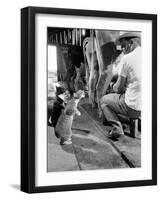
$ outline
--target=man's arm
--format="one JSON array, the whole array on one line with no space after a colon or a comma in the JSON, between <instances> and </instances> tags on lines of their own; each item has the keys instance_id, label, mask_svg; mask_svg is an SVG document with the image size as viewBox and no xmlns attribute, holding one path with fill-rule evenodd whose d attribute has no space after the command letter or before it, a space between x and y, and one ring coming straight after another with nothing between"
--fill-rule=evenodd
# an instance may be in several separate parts
<instances>
[{"instance_id":1,"label":"man's arm","mask_svg":"<svg viewBox=\"0 0 161 200\"><path fill-rule=\"evenodd\" d=\"M115 93L123 93L125 89L126 79L126 77L120 76L118 76L118 78L116 82L113 86L113 88L112 88Z\"/></svg>"},{"instance_id":2,"label":"man's arm","mask_svg":"<svg viewBox=\"0 0 161 200\"><path fill-rule=\"evenodd\" d=\"M117 67L118 69L118 78L115 84L113 84L113 92L117 93L121 93L125 92L126 87L126 83L128 74L128 70L129 68L127 62L126 56L124 56L119 63Z\"/></svg>"}]
</instances>

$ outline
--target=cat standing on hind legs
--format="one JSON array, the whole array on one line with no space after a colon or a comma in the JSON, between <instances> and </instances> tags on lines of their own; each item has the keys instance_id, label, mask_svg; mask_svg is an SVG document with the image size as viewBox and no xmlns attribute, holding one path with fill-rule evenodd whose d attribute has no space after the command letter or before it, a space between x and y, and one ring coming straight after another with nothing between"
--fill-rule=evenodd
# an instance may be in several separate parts
<instances>
[{"instance_id":1,"label":"cat standing on hind legs","mask_svg":"<svg viewBox=\"0 0 161 200\"><path fill-rule=\"evenodd\" d=\"M78 92L74 93L73 97L68 101L66 106L64 110L62 112L57 122L56 127L56 132L58 136L60 139L60 144L63 145L72 144L72 139L71 141L72 133L72 129L71 131L73 121L75 114L79 116L81 115L81 114L77 108L78 104L79 103L81 99L85 97L84 91L80 90Z\"/></svg>"}]
</instances>

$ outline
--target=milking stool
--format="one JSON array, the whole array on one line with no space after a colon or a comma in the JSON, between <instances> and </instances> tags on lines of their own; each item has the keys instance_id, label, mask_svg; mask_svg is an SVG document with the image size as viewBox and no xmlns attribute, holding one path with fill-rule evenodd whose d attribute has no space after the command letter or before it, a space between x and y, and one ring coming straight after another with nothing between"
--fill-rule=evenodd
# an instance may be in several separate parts
<instances>
[{"instance_id":1,"label":"milking stool","mask_svg":"<svg viewBox=\"0 0 161 200\"><path fill-rule=\"evenodd\" d=\"M141 120L140 116L139 118L130 118L130 124L129 122L130 129L130 133L131 137L135 138L136 134L138 133L139 127L139 120Z\"/></svg>"},{"instance_id":2,"label":"milking stool","mask_svg":"<svg viewBox=\"0 0 161 200\"><path fill-rule=\"evenodd\" d=\"M130 129L130 136L134 138L135 138L135 137L138 132L139 124L139 120L141 120L140 116L139 118L128 118L128 117L121 114L118 115L118 116L121 122L128 124Z\"/></svg>"}]
</instances>

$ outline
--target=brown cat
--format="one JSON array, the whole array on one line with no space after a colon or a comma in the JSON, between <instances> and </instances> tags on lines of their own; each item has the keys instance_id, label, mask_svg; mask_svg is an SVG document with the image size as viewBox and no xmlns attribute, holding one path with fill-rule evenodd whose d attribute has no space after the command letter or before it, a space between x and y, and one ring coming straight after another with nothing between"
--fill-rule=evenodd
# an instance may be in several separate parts
<instances>
[{"instance_id":1,"label":"brown cat","mask_svg":"<svg viewBox=\"0 0 161 200\"><path fill-rule=\"evenodd\" d=\"M57 122L56 127L56 133L57 135L60 139L60 144L64 145L65 144L72 144L71 137L72 137L72 133L71 126L72 128L73 119L75 115L75 114L79 116L82 114L78 111L77 107L80 100L85 97L84 91L82 90L77 91L79 92L74 93L74 94L71 100L69 100L65 108L62 112Z\"/></svg>"}]
</instances>

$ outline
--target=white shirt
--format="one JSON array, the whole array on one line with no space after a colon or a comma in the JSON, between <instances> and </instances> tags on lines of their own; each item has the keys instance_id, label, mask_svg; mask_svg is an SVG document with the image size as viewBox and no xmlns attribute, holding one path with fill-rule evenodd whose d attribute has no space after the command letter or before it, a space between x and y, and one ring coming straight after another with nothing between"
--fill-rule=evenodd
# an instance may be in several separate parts
<instances>
[{"instance_id":1,"label":"white shirt","mask_svg":"<svg viewBox=\"0 0 161 200\"><path fill-rule=\"evenodd\" d=\"M142 77L141 70L142 66L141 59L141 47L138 47L135 49L130 53L126 55L124 55L119 64L118 69L118 75L125 77L127 81L126 84L125 99L125 103L131 108L135 110L141 110L141 75Z\"/></svg>"},{"instance_id":2,"label":"white shirt","mask_svg":"<svg viewBox=\"0 0 161 200\"><path fill-rule=\"evenodd\" d=\"M114 63L113 64L112 74L113 76L118 75L118 73L119 69L118 71L119 64L121 60L124 55L124 53L121 53L116 59Z\"/></svg>"}]
</instances>

